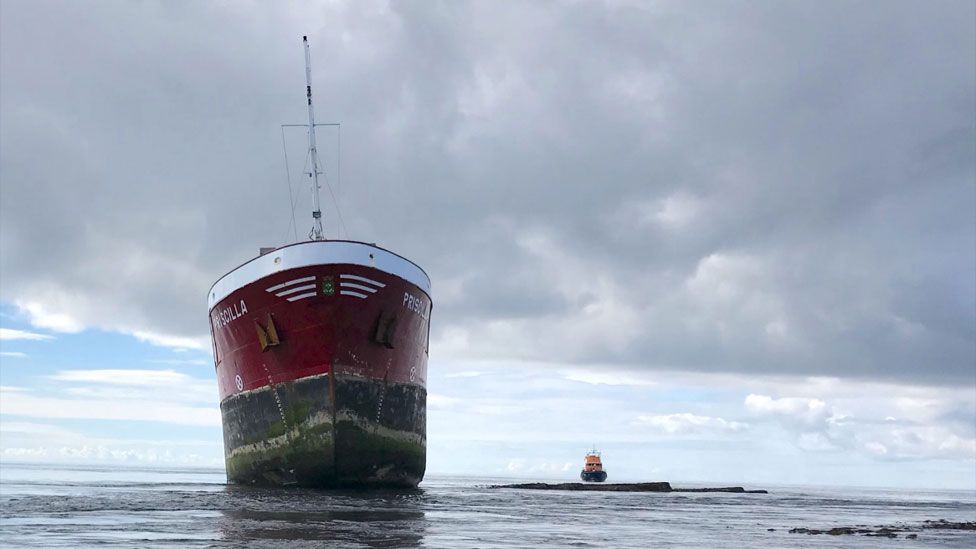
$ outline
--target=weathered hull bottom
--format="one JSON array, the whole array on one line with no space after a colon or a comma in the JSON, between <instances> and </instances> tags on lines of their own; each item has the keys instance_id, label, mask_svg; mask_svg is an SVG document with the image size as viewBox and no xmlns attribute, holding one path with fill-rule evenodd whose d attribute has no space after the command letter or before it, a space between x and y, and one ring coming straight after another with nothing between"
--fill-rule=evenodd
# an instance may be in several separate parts
<instances>
[{"instance_id":1,"label":"weathered hull bottom","mask_svg":"<svg viewBox=\"0 0 976 549\"><path fill-rule=\"evenodd\" d=\"M350 376L337 376L333 383L329 373L271 385L230 396L221 403L223 422L227 481L241 484L290 485L313 487L415 487L423 478L426 462L426 390L419 386L393 383Z\"/></svg>"}]
</instances>

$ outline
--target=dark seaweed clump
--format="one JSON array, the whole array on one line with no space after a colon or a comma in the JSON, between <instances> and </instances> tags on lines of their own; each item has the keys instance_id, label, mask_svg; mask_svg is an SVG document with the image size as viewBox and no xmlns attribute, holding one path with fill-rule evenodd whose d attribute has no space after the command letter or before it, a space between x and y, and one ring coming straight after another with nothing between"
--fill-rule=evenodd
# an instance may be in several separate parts
<instances>
[{"instance_id":1,"label":"dark seaweed clump","mask_svg":"<svg viewBox=\"0 0 976 549\"><path fill-rule=\"evenodd\" d=\"M815 535L861 535L873 537L897 538L900 533L909 533L905 538L910 539L917 539L919 532L927 529L976 531L976 522L950 522L944 519L928 520L916 525L882 525L871 527L864 525L835 527L830 529L792 528L788 533Z\"/></svg>"}]
</instances>

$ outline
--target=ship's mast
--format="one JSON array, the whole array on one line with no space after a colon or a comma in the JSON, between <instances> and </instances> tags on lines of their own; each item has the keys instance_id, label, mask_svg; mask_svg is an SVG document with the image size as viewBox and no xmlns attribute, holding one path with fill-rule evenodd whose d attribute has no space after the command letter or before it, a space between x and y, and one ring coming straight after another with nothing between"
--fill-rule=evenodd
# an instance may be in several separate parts
<instances>
[{"instance_id":1,"label":"ship's mast","mask_svg":"<svg viewBox=\"0 0 976 549\"><path fill-rule=\"evenodd\" d=\"M308 131L309 149L312 165L310 175L312 179L313 221L313 227L310 236L311 240L324 240L320 205L318 177L319 173L315 133L314 111L312 100L310 54L307 36L303 36L303 40L305 56L308 112Z\"/></svg>"}]
</instances>

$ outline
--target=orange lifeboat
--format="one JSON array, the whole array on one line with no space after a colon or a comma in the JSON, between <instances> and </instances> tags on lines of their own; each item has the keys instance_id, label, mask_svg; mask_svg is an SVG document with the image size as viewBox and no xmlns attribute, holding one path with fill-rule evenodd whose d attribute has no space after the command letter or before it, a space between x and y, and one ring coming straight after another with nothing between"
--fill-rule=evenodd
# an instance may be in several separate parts
<instances>
[{"instance_id":1,"label":"orange lifeboat","mask_svg":"<svg viewBox=\"0 0 976 549\"><path fill-rule=\"evenodd\" d=\"M602 482L606 480L607 474L603 469L600 453L595 448L585 456L584 467L580 474L581 481L589 482Z\"/></svg>"}]
</instances>

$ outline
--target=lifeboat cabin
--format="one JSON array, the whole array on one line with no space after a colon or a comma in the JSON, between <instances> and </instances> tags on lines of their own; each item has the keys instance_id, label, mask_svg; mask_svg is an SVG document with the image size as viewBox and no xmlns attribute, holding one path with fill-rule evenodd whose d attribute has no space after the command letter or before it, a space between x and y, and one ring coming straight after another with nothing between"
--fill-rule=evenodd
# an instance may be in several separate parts
<instances>
[{"instance_id":1,"label":"lifeboat cabin","mask_svg":"<svg viewBox=\"0 0 976 549\"><path fill-rule=\"evenodd\" d=\"M594 449L585 456L584 467L580 475L581 480L585 482L602 482L606 480L607 474L603 469L600 453Z\"/></svg>"}]
</instances>

